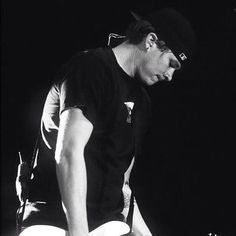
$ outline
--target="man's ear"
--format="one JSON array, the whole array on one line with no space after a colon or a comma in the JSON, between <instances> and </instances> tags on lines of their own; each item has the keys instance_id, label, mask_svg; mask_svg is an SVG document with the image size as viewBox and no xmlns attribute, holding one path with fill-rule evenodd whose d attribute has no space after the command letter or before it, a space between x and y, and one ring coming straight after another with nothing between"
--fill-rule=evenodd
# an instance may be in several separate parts
<instances>
[{"instance_id":1,"label":"man's ear","mask_svg":"<svg viewBox=\"0 0 236 236\"><path fill-rule=\"evenodd\" d=\"M154 45L158 38L156 34L152 32L151 32L146 36L145 45L147 50L148 50Z\"/></svg>"}]
</instances>

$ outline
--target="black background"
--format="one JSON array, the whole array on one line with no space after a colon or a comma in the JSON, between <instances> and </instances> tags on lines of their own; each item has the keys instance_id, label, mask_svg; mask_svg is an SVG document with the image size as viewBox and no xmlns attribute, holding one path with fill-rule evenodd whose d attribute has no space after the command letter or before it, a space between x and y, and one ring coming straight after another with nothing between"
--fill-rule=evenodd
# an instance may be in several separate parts
<instances>
[{"instance_id":1,"label":"black background","mask_svg":"<svg viewBox=\"0 0 236 236\"><path fill-rule=\"evenodd\" d=\"M1 211L2 236L14 236L15 213L18 203L15 192L14 183L19 160L17 152L19 151L26 160L30 159L37 133L42 106L48 89L57 69L77 51L106 45L109 32L123 33L131 18L130 9L144 15L156 8L169 6L177 9L190 19L197 36L197 48L195 57L191 65L181 72L177 72L174 80L170 83L162 82L148 89L153 102L153 113L152 126L144 147L145 153L137 163L136 194L141 209L154 235L166 236L179 235L207 235L210 231L226 236L236 234L235 215L235 181L236 177L234 160L236 156L235 143L236 98L235 37L236 7L229 1L210 2L206 1L139 1L114 1L106 2L50 0L32 1L3 1L1 11L2 16L1 109Z\"/></svg>"}]
</instances>

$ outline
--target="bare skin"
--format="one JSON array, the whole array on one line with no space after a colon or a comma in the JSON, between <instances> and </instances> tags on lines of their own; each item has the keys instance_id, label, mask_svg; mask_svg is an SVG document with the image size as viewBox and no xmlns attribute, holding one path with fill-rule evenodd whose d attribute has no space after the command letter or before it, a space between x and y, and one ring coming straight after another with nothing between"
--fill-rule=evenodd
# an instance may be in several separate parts
<instances>
[{"instance_id":1,"label":"bare skin","mask_svg":"<svg viewBox=\"0 0 236 236\"><path fill-rule=\"evenodd\" d=\"M116 57L118 63L121 67L130 77L135 78L139 78L144 84L149 86L153 85L159 81L166 80L171 81L175 70L179 70L181 66L180 63L173 53L169 50L161 51L155 43L158 39L155 33L149 33L143 40L142 42L137 45L133 45L126 42L123 43L114 48L113 51Z\"/></svg>"}]
</instances>

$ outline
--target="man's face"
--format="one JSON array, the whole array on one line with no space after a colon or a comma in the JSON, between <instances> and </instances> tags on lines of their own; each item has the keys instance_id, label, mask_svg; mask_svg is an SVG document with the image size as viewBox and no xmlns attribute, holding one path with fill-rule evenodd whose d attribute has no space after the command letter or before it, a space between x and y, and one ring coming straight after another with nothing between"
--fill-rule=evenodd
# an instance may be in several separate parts
<instances>
[{"instance_id":1,"label":"man's face","mask_svg":"<svg viewBox=\"0 0 236 236\"><path fill-rule=\"evenodd\" d=\"M173 53L168 49L164 51L161 51L155 43L149 48L147 50L142 59L138 70L138 74L142 82L147 85L150 86L160 81L166 80L170 82L172 78L175 71L176 70L180 69L181 65L180 63Z\"/></svg>"}]
</instances>

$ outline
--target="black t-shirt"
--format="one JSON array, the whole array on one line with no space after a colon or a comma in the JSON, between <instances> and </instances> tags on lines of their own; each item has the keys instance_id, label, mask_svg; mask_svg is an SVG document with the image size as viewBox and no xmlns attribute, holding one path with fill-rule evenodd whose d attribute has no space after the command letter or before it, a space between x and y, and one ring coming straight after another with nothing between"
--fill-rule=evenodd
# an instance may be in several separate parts
<instances>
[{"instance_id":1,"label":"black t-shirt","mask_svg":"<svg viewBox=\"0 0 236 236\"><path fill-rule=\"evenodd\" d=\"M34 171L34 178L31 185L31 190L30 201L42 201L47 203L48 207L52 206L61 208L61 201L55 173L55 167L54 154L60 115L64 110L72 108L77 108L81 109L86 117L93 125L93 131L85 149L84 155L87 169L87 211L90 230L107 220L122 220L123 198L122 188L124 179L124 174L130 164L133 157L139 155L142 140L148 126L148 122L150 111L150 105L149 98L143 87L139 83L137 79L129 77L119 66L113 53L111 48L107 47L83 52L78 54L67 64L63 68L48 94L43 111L41 126L41 139L39 153ZM66 222L62 212L57 209L57 213L49 223L53 224L54 217L60 218L64 225L59 226L66 228Z\"/></svg>"}]
</instances>

